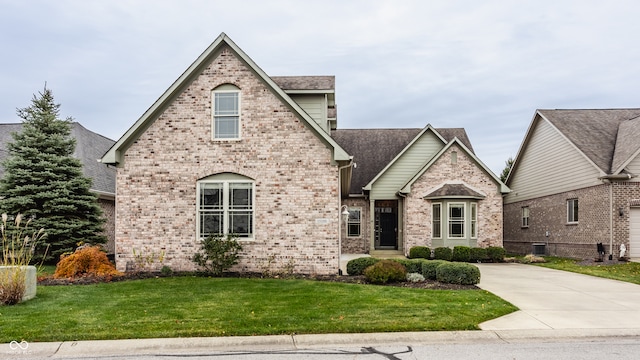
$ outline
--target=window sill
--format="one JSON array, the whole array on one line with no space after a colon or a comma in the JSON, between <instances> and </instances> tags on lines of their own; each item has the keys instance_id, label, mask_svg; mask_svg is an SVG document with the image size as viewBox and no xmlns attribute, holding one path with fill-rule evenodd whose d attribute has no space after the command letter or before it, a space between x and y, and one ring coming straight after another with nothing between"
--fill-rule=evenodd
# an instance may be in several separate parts
<instances>
[{"instance_id":1,"label":"window sill","mask_svg":"<svg viewBox=\"0 0 640 360\"><path fill-rule=\"evenodd\" d=\"M576 222L568 222L564 225L569 226L576 226L580 223Z\"/></svg>"}]
</instances>

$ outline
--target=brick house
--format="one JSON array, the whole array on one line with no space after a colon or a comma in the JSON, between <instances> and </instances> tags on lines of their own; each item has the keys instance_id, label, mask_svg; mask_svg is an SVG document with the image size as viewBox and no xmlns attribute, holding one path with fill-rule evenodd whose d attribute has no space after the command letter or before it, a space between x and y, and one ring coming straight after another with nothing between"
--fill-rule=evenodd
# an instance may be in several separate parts
<instances>
[{"instance_id":1,"label":"brick house","mask_svg":"<svg viewBox=\"0 0 640 360\"><path fill-rule=\"evenodd\" d=\"M76 141L76 148L74 154L76 158L81 159L83 175L92 180L91 192L97 195L99 205L103 212L105 218L104 233L107 238L106 249L109 254L113 254L115 247L115 181L116 171L114 167L102 165L97 160L116 142L112 140L87 129L77 122L71 123L71 135ZM6 148L8 143L14 140L10 134L22 132L23 123L4 123L0 125L0 163L8 154ZM5 169L0 165L0 177L2 177Z\"/></svg>"},{"instance_id":2,"label":"brick house","mask_svg":"<svg viewBox=\"0 0 640 360\"><path fill-rule=\"evenodd\" d=\"M640 257L640 183L635 176L640 173L640 143L637 139L640 134L640 109L605 109L601 110L537 110L516 157L506 183L513 190L505 197L504 214L504 245L507 250L516 253L527 253L538 252L542 254L580 258L592 258L598 256L596 244L602 243L607 254L618 256L620 245L624 243L631 257Z\"/></svg>"},{"instance_id":3,"label":"brick house","mask_svg":"<svg viewBox=\"0 0 640 360\"><path fill-rule=\"evenodd\" d=\"M290 268L299 273L333 274L338 272L341 253L382 253L406 254L413 245L502 245L502 193L509 190L475 156L463 129L435 129L428 125L423 129L377 130L337 130L334 76L269 77L226 34L221 34L101 159L102 163L117 165L116 224L116 263L119 270L126 270L133 265L133 251L165 255L164 264L175 270L189 270L194 268L191 258L199 246L200 239L210 234L237 233L244 248L236 271L260 271ZM437 209L437 219L432 218L432 209Z\"/></svg>"}]
</instances>

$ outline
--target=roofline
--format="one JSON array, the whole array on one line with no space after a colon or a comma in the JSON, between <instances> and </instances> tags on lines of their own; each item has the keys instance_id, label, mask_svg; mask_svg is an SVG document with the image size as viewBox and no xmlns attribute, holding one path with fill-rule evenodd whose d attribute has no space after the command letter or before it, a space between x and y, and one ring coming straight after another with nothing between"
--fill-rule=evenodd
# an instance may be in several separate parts
<instances>
[{"instance_id":1,"label":"roofline","mask_svg":"<svg viewBox=\"0 0 640 360\"><path fill-rule=\"evenodd\" d=\"M225 45L229 47L241 61L245 63L257 76L301 118L305 121L306 125L326 144L333 149L333 161L346 161L350 159L349 155L296 103L245 53L223 32L213 42L152 105L125 133L105 154L99 162L116 165L123 162L122 155L126 150L157 118L168 104L189 84L191 79L199 75L199 70L206 65Z\"/></svg>"},{"instance_id":2,"label":"roofline","mask_svg":"<svg viewBox=\"0 0 640 360\"><path fill-rule=\"evenodd\" d=\"M447 143L443 137L430 125L432 124L427 124L414 138L410 143L405 146L402 151L379 172L372 180L363 187L363 190L370 190L374 183L388 170L398 159L404 155L413 144L417 142L420 137L429 130L430 130L441 140L443 144Z\"/></svg>"},{"instance_id":3,"label":"roofline","mask_svg":"<svg viewBox=\"0 0 640 360\"><path fill-rule=\"evenodd\" d=\"M489 175L500 185L500 192L503 194L511 192L507 185L500 180L487 166L456 137L455 137L447 144L423 166L400 190L400 192L405 193L410 193L412 184L419 178L451 147L456 144L469 156Z\"/></svg>"},{"instance_id":4,"label":"roofline","mask_svg":"<svg viewBox=\"0 0 640 360\"><path fill-rule=\"evenodd\" d=\"M637 157L640 153L640 147L630 156L616 169L611 169L612 171L611 175L616 175L621 173L627 165ZM624 121L629 121L640 118L640 116L638 116L626 120ZM621 122L618 126L618 131L620 131L620 127L622 124ZM615 157L615 152L614 154L614 159ZM617 138L616 141L617 143Z\"/></svg>"}]
</instances>

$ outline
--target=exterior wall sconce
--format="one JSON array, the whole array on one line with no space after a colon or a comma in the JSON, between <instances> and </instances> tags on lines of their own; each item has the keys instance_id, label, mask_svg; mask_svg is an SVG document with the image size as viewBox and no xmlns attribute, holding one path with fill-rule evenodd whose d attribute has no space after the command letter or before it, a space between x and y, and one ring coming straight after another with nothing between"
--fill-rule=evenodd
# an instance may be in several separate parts
<instances>
[{"instance_id":1,"label":"exterior wall sconce","mask_svg":"<svg viewBox=\"0 0 640 360\"><path fill-rule=\"evenodd\" d=\"M347 205L343 205L341 208L341 214L343 222L347 222L349 215L348 207Z\"/></svg>"},{"instance_id":2,"label":"exterior wall sconce","mask_svg":"<svg viewBox=\"0 0 640 360\"><path fill-rule=\"evenodd\" d=\"M619 209L619 216L622 216L620 217L624 216L624 209L625 208L621 207Z\"/></svg>"}]
</instances>

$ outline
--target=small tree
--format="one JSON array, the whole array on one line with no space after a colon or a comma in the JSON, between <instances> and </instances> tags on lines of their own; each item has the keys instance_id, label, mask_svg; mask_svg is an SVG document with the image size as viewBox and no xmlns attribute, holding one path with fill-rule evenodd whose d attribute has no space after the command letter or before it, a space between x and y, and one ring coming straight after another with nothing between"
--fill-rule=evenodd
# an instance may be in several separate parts
<instances>
[{"instance_id":1,"label":"small tree","mask_svg":"<svg viewBox=\"0 0 640 360\"><path fill-rule=\"evenodd\" d=\"M196 264L207 272L215 276L219 276L234 265L238 263L239 255L238 253L242 250L242 246L238 242L236 236L229 234L226 238L222 236L210 235L202 241L201 248L202 252L197 252L192 259Z\"/></svg>"},{"instance_id":2,"label":"small tree","mask_svg":"<svg viewBox=\"0 0 640 360\"><path fill-rule=\"evenodd\" d=\"M14 140L7 144L9 155L2 164L5 170L4 176L0 181L0 212L11 214L22 213L26 219L32 219L34 228L43 228L47 230L46 242L49 246L50 256L45 259L43 253L36 254L33 260L57 260L62 253L73 252L78 243L89 243L98 244L106 242L102 227L104 220L95 195L90 192L91 180L83 176L81 162L73 156L76 144L75 139L71 137L71 117L64 120L58 119L60 105L55 103L52 92L45 88L43 92L33 98L31 106L17 110L17 115L24 120L22 132L12 134Z\"/></svg>"},{"instance_id":3,"label":"small tree","mask_svg":"<svg viewBox=\"0 0 640 360\"><path fill-rule=\"evenodd\" d=\"M505 167L502 172L500 176L500 179L503 183L506 182L508 176L510 172L513 165L514 161L513 157L509 157L505 162Z\"/></svg>"}]
</instances>

